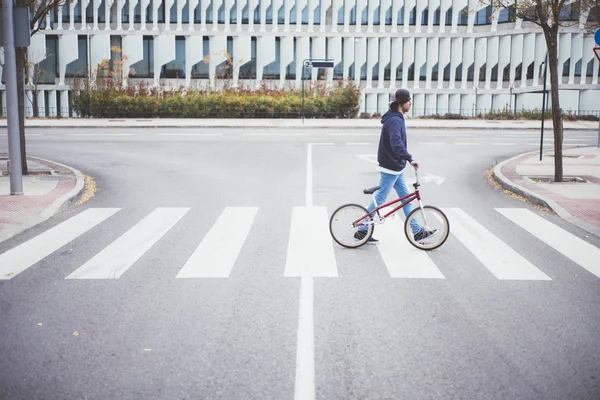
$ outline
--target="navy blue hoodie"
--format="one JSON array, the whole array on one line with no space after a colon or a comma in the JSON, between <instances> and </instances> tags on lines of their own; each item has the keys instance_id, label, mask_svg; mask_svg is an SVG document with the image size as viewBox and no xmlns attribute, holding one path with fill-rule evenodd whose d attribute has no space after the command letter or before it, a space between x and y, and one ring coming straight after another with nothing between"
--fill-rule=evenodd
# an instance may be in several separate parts
<instances>
[{"instance_id":1,"label":"navy blue hoodie","mask_svg":"<svg viewBox=\"0 0 600 400\"><path fill-rule=\"evenodd\" d=\"M388 111L383 116L381 122L383 124L380 139L378 153L378 158L379 166L394 171L402 171L406 165L406 161L411 162L412 158L411 154L407 151L407 137L404 117L400 112L394 111Z\"/></svg>"}]
</instances>

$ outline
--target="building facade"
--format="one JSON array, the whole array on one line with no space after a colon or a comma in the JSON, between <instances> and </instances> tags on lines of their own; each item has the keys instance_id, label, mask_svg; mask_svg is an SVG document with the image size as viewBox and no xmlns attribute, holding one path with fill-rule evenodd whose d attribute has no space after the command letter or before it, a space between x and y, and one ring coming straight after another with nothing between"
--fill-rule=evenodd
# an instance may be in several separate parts
<instances>
[{"instance_id":1,"label":"building facade","mask_svg":"<svg viewBox=\"0 0 600 400\"><path fill-rule=\"evenodd\" d=\"M301 86L301 78L331 82L342 79L356 79L362 87L361 112L386 112L391 89L403 87L412 91L414 116L453 113L466 115L504 110L541 109L545 59L547 51L544 36L537 26L522 20L511 21L508 10L495 11L476 0L76 0L52 12L40 26L41 30L33 36L28 51L37 88L37 107L40 116L68 115L69 92L73 78L93 74L99 65L111 67L118 65L133 82L144 80L155 85L200 87L223 80L252 87L260 84ZM565 8L564 18L573 24L559 32L559 67L562 77L560 89L561 108L580 113L598 113L600 106L599 62L593 54L594 38L582 29L590 13L580 14ZM305 59L331 59L335 66L326 70L302 68ZM33 115L33 91L27 90L26 115ZM0 86L4 114L6 105L4 86Z\"/></svg>"}]
</instances>

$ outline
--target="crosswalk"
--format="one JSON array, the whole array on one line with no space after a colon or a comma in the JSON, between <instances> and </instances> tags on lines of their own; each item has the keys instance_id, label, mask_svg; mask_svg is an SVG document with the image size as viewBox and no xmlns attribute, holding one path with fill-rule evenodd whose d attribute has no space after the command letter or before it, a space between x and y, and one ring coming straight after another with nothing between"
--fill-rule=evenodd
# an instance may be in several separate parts
<instances>
[{"instance_id":1,"label":"crosswalk","mask_svg":"<svg viewBox=\"0 0 600 400\"><path fill-rule=\"evenodd\" d=\"M367 246L367 251L379 252L378 257L392 279L446 279L433 255L437 252L453 254L453 246L460 245L467 249L489 274L499 280L550 281L548 266L534 264L496 235L494 226L485 226L461 208L442 208L449 218L451 234L457 241L449 241L435 252L425 252L412 247L404 237L403 222L400 218L389 218L384 224L375 226L379 242L375 250ZM251 236L256 233L256 218L260 211L259 207L225 207L203 237L194 238L189 257L172 278L181 279L228 278L239 263L238 257ZM189 208L160 207L153 210L69 274L63 279L76 280L103 280L118 279L129 270L176 225L186 218ZM357 250L343 249L333 242L328 227L330 211L320 206L293 207L290 214L291 220L287 241L285 264L280 266L280 273L285 277L307 277L336 278L345 266L337 264L341 252ZM91 234L110 219L126 214L127 210L119 208L88 208L42 233L0 254L0 280L11 280L31 267L34 272L36 264L87 232ZM549 247L549 251L562 255L573 262L573 267L583 269L600 279L600 249L588 243L526 208L496 208L491 211L508 224L515 234L528 233ZM74 251L85 251L74 246Z\"/></svg>"}]
</instances>

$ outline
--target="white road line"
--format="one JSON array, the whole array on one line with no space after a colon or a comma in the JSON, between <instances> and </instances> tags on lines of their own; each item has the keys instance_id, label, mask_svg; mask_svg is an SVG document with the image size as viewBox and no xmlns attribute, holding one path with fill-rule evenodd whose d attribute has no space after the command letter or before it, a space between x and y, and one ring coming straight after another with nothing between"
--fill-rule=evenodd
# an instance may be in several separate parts
<instances>
[{"instance_id":1,"label":"white road line","mask_svg":"<svg viewBox=\"0 0 600 400\"><path fill-rule=\"evenodd\" d=\"M509 146L516 145L516 143L490 143L491 145L500 146Z\"/></svg>"},{"instance_id":2,"label":"white road line","mask_svg":"<svg viewBox=\"0 0 600 400\"><path fill-rule=\"evenodd\" d=\"M338 275L332 239L328 229L329 218L325 207L293 207L292 218L284 276L289 277L337 277Z\"/></svg>"},{"instance_id":3,"label":"white road line","mask_svg":"<svg viewBox=\"0 0 600 400\"><path fill-rule=\"evenodd\" d=\"M255 219L259 207L226 207L202 241L176 276L176 278L225 278L229 276Z\"/></svg>"},{"instance_id":4,"label":"white road line","mask_svg":"<svg viewBox=\"0 0 600 400\"><path fill-rule=\"evenodd\" d=\"M198 137L207 136L222 136L222 133L156 133L156 136L200 136Z\"/></svg>"},{"instance_id":5,"label":"white road line","mask_svg":"<svg viewBox=\"0 0 600 400\"><path fill-rule=\"evenodd\" d=\"M480 143L464 142L456 142L453 144L457 145L472 146L478 146L482 144Z\"/></svg>"},{"instance_id":6,"label":"white road line","mask_svg":"<svg viewBox=\"0 0 600 400\"><path fill-rule=\"evenodd\" d=\"M358 146L367 145L371 145L371 143L346 143L346 145L351 146Z\"/></svg>"},{"instance_id":7,"label":"white road line","mask_svg":"<svg viewBox=\"0 0 600 400\"><path fill-rule=\"evenodd\" d=\"M14 248L7 251L0 255L0 280L8 280L12 278L92 228L116 213L121 208L89 208L69 219Z\"/></svg>"},{"instance_id":8,"label":"white road line","mask_svg":"<svg viewBox=\"0 0 600 400\"><path fill-rule=\"evenodd\" d=\"M314 400L316 396L315 384L314 335L314 286L312 278L302 278L300 283L298 327L297 338L296 366L295 387L294 400Z\"/></svg>"},{"instance_id":9,"label":"white road line","mask_svg":"<svg viewBox=\"0 0 600 400\"><path fill-rule=\"evenodd\" d=\"M449 208L444 210L450 220L451 232L460 241L465 245L467 249L477 257L489 271L499 279L508 280L550 280L552 279L532 264L489 231L482 225L459 208Z\"/></svg>"},{"instance_id":10,"label":"white road line","mask_svg":"<svg viewBox=\"0 0 600 400\"><path fill-rule=\"evenodd\" d=\"M66 278L67 279L117 279L125 272L188 212L190 208L157 208L133 227Z\"/></svg>"},{"instance_id":11,"label":"white road line","mask_svg":"<svg viewBox=\"0 0 600 400\"><path fill-rule=\"evenodd\" d=\"M306 133L246 133L245 136L307 136L310 134Z\"/></svg>"},{"instance_id":12,"label":"white road line","mask_svg":"<svg viewBox=\"0 0 600 400\"><path fill-rule=\"evenodd\" d=\"M443 279L445 278L441 272L436 266L426 252L419 250L414 247L406 240L403 225L404 221L393 217L389 217L384 224L376 225L374 235L379 241L377 247L384 262L392 278L416 278Z\"/></svg>"},{"instance_id":13,"label":"white road line","mask_svg":"<svg viewBox=\"0 0 600 400\"><path fill-rule=\"evenodd\" d=\"M590 244L532 212L526 209L496 208L498 212L551 247L576 263L598 277L600 277L600 249Z\"/></svg>"},{"instance_id":14,"label":"white road line","mask_svg":"<svg viewBox=\"0 0 600 400\"><path fill-rule=\"evenodd\" d=\"M26 133L26 137L35 136L42 136L45 134L39 133Z\"/></svg>"},{"instance_id":15,"label":"white road line","mask_svg":"<svg viewBox=\"0 0 600 400\"><path fill-rule=\"evenodd\" d=\"M69 136L131 136L134 134L132 133L70 133L66 135Z\"/></svg>"},{"instance_id":16,"label":"white road line","mask_svg":"<svg viewBox=\"0 0 600 400\"><path fill-rule=\"evenodd\" d=\"M284 276L301 276L300 284L295 383L295 400L314 400L316 396L315 386L314 309L313 276L319 276L324 272L333 276L337 276L337 270L331 237L329 237L328 222L328 215L325 207L313 207L313 199L312 188L313 182L312 159L312 147L319 143L308 143L307 150L306 207L294 207L292 214L292 221ZM317 275L313 273L322 266L324 267ZM313 269L308 272L306 267ZM314 264L306 264L314 261Z\"/></svg>"},{"instance_id":17,"label":"white road line","mask_svg":"<svg viewBox=\"0 0 600 400\"><path fill-rule=\"evenodd\" d=\"M443 142L419 142L420 145L444 145L447 143Z\"/></svg>"},{"instance_id":18,"label":"white road line","mask_svg":"<svg viewBox=\"0 0 600 400\"><path fill-rule=\"evenodd\" d=\"M329 133L326 135L331 136L380 136L380 133L357 133L347 132L345 133Z\"/></svg>"}]
</instances>

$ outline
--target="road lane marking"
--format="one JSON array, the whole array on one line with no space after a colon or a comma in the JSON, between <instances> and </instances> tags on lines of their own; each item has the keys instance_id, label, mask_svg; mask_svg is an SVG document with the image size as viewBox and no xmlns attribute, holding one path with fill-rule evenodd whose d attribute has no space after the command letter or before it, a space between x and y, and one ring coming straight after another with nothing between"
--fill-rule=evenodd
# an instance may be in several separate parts
<instances>
[{"instance_id":1,"label":"road lane marking","mask_svg":"<svg viewBox=\"0 0 600 400\"><path fill-rule=\"evenodd\" d=\"M461 209L457 208L449 208L444 210L450 220L451 232L477 259L494 275L499 279L506 280L550 280L552 279L536 267L479 223Z\"/></svg>"},{"instance_id":2,"label":"road lane marking","mask_svg":"<svg viewBox=\"0 0 600 400\"><path fill-rule=\"evenodd\" d=\"M156 136L196 136L200 137L205 136L221 136L224 134L220 133L156 133Z\"/></svg>"},{"instance_id":3,"label":"road lane marking","mask_svg":"<svg viewBox=\"0 0 600 400\"><path fill-rule=\"evenodd\" d=\"M226 207L199 245L176 276L176 278L225 278L229 276L249 233L259 207Z\"/></svg>"},{"instance_id":4,"label":"road lane marking","mask_svg":"<svg viewBox=\"0 0 600 400\"><path fill-rule=\"evenodd\" d=\"M530 233L534 236L596 276L600 278L600 249L590 244L561 228L532 212L526 209L518 208L496 208L497 211L511 221Z\"/></svg>"},{"instance_id":5,"label":"road lane marking","mask_svg":"<svg viewBox=\"0 0 600 400\"><path fill-rule=\"evenodd\" d=\"M443 279L445 278L441 272L436 266L427 253L412 246L405 237L404 228L404 222L402 219L390 216L384 224L377 225L375 232L379 241L377 247L389 273L392 278L412 278Z\"/></svg>"},{"instance_id":6,"label":"road lane marking","mask_svg":"<svg viewBox=\"0 0 600 400\"><path fill-rule=\"evenodd\" d=\"M141 257L187 213L190 208L157 208L134 226L66 278L67 279L117 279L125 272Z\"/></svg>"},{"instance_id":7,"label":"road lane marking","mask_svg":"<svg viewBox=\"0 0 600 400\"><path fill-rule=\"evenodd\" d=\"M89 208L84 211L14 248L7 251L0 255L0 280L7 280L12 278L89 230L102 222L120 210L120 208Z\"/></svg>"},{"instance_id":8,"label":"road lane marking","mask_svg":"<svg viewBox=\"0 0 600 400\"><path fill-rule=\"evenodd\" d=\"M292 217L284 276L289 277L337 277L338 275L333 244L328 225L329 219L326 207L293 207Z\"/></svg>"}]
</instances>

